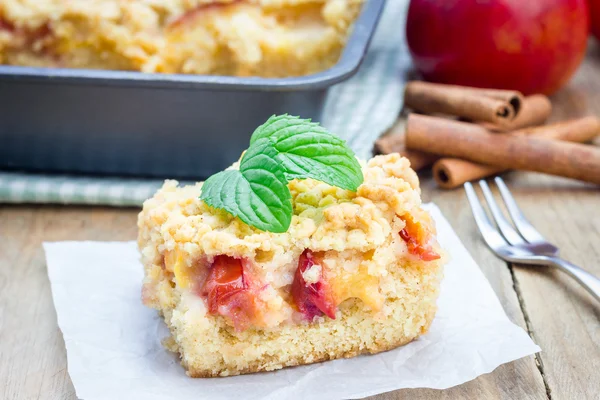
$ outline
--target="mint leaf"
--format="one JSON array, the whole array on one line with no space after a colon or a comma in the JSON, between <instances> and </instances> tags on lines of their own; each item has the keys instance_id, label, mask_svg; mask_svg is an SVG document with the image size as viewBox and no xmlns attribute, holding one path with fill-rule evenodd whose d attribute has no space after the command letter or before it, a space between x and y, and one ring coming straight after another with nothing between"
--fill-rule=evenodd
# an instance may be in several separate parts
<instances>
[{"instance_id":1,"label":"mint leaf","mask_svg":"<svg viewBox=\"0 0 600 400\"><path fill-rule=\"evenodd\" d=\"M207 204L213 207L225 210L235 216L239 217L242 221L259 229L279 233L287 231L291 222L293 212L290 192L287 186L287 182L294 179L305 179L310 178L345 189L355 191L363 181L362 170L352 151L347 147L344 141L316 123L287 114L272 117L254 131L250 141L250 146L242 158L239 170L227 170L210 177L203 185L200 198Z\"/></svg>"},{"instance_id":2,"label":"mint leaf","mask_svg":"<svg viewBox=\"0 0 600 400\"><path fill-rule=\"evenodd\" d=\"M256 142L243 156L240 165L240 170L227 170L211 176L203 185L200 199L210 206L224 210L237 217L247 224L262 230L278 233L286 232L290 225L293 212L290 192L287 186L287 181L280 164L275 158L277 154L268 141L263 139Z\"/></svg>"},{"instance_id":3,"label":"mint leaf","mask_svg":"<svg viewBox=\"0 0 600 400\"><path fill-rule=\"evenodd\" d=\"M287 115L269 117L266 123L257 128L252 135L251 144L260 139L270 139L278 153L277 159L281 161L285 169L287 180L312 178L340 188L355 191L363 181L362 170L352 151L348 148L342 139L332 134L319 125L309 120Z\"/></svg>"},{"instance_id":4,"label":"mint leaf","mask_svg":"<svg viewBox=\"0 0 600 400\"><path fill-rule=\"evenodd\" d=\"M362 169L353 153L340 138L319 130L312 129L296 134L287 134L277 137L274 147L279 153L277 159L281 161L286 170L285 175L288 180L310 178L321 181L330 185L353 191L357 189L363 181Z\"/></svg>"},{"instance_id":5,"label":"mint leaf","mask_svg":"<svg viewBox=\"0 0 600 400\"><path fill-rule=\"evenodd\" d=\"M269 137L275 133L280 131L286 128L292 128L295 126L301 126L307 123L310 123L310 120L303 120L296 117L290 116L286 114L278 116L276 115L271 116L266 122L257 128L256 128L251 137L250 142L250 146L256 141L260 139Z\"/></svg>"}]
</instances>

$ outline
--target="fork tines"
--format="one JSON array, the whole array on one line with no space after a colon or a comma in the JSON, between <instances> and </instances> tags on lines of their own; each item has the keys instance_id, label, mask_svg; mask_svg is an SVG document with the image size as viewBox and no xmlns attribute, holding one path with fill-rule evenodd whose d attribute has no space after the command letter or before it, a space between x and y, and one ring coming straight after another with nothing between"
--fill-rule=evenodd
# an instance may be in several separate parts
<instances>
[{"instance_id":1,"label":"fork tines","mask_svg":"<svg viewBox=\"0 0 600 400\"><path fill-rule=\"evenodd\" d=\"M464 187L477 225L487 244L495 251L502 246L509 244L513 246L527 246L531 245L542 246L545 254L557 254L558 248L547 241L532 225L525 217L517 205L515 200L504 182L499 176L494 179L511 220L507 218L496 201L488 183L484 179L478 182L496 227L490 220L471 183L465 183Z\"/></svg>"}]
</instances>

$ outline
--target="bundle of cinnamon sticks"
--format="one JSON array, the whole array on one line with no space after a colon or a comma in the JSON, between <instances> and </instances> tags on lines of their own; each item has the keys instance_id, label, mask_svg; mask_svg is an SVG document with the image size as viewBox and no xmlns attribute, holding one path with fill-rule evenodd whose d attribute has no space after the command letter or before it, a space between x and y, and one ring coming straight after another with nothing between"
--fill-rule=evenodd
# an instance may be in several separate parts
<instances>
[{"instance_id":1,"label":"bundle of cinnamon sticks","mask_svg":"<svg viewBox=\"0 0 600 400\"><path fill-rule=\"evenodd\" d=\"M548 98L542 95L524 96L516 91L474 88L414 81L407 84L405 92L405 106L413 110L405 120L401 118L391 130L375 144L376 152L384 154L398 152L409 159L414 170L419 170L432 166L434 179L442 188L456 188L468 181L484 178L511 169L534 171L572 178L600 185L600 147L585 144L600 134L600 119L592 116L548 125L544 125L553 109Z\"/></svg>"}]
</instances>

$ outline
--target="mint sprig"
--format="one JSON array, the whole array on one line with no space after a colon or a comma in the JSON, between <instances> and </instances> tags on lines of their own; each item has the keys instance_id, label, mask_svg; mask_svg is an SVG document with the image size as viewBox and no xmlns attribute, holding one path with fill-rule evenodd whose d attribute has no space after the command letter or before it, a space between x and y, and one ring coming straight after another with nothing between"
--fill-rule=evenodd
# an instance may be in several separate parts
<instances>
[{"instance_id":1,"label":"mint sprig","mask_svg":"<svg viewBox=\"0 0 600 400\"><path fill-rule=\"evenodd\" d=\"M227 170L211 176L202 187L201 200L213 207L222 209L239 218L244 222L261 230L279 233L285 232L290 227L293 212L291 194L287 186L289 180L310 178L345 189L355 191L363 181L362 170L353 153L340 138L332 134L318 124L286 114L272 117L254 131L250 141L250 146L241 159L239 170Z\"/></svg>"}]
</instances>

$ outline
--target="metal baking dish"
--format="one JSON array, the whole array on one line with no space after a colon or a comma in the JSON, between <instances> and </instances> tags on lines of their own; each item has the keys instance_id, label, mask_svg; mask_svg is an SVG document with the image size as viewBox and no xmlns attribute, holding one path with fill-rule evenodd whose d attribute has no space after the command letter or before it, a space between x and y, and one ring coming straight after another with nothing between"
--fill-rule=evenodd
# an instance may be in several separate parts
<instances>
[{"instance_id":1,"label":"metal baking dish","mask_svg":"<svg viewBox=\"0 0 600 400\"><path fill-rule=\"evenodd\" d=\"M252 131L272 114L289 113L319 121L327 89L353 75L359 68L386 0L370 0L365 3L338 63L330 69L310 76L280 79L246 78L223 76L148 74L136 72L39 68L0 66L0 168L74 173L187 178L191 179L204 178L230 165L247 146Z\"/></svg>"}]
</instances>

